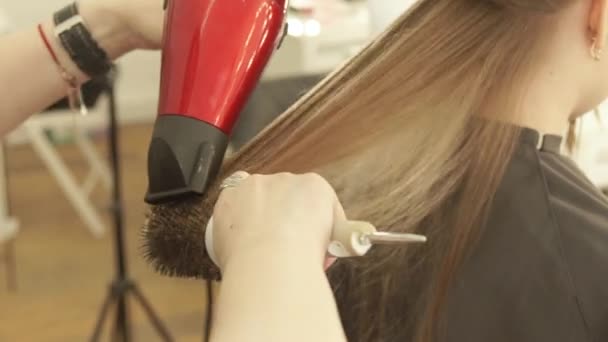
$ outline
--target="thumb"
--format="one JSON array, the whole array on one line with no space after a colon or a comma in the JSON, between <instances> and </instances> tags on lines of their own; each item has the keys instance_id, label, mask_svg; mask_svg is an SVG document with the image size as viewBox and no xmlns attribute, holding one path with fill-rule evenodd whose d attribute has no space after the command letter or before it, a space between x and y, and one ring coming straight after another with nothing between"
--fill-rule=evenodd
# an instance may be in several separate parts
<instances>
[{"instance_id":1,"label":"thumb","mask_svg":"<svg viewBox=\"0 0 608 342\"><path fill-rule=\"evenodd\" d=\"M347 221L346 213L337 196L336 197L334 203L334 217L333 222L334 222L333 226L335 227L337 222ZM327 271L337 260L337 258L328 254L327 255L324 264L324 270ZM330 235L330 241L332 236ZM333 227L331 233L333 232Z\"/></svg>"}]
</instances>

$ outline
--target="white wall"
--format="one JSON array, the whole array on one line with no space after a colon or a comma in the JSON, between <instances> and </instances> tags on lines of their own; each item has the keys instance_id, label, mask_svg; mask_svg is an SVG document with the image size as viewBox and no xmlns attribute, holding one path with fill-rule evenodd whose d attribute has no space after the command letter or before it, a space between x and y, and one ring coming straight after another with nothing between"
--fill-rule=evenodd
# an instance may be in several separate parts
<instances>
[{"instance_id":1,"label":"white wall","mask_svg":"<svg viewBox=\"0 0 608 342\"><path fill-rule=\"evenodd\" d=\"M370 20L373 32L378 34L385 30L386 28L418 0L367 0L370 14Z\"/></svg>"},{"instance_id":2,"label":"white wall","mask_svg":"<svg viewBox=\"0 0 608 342\"><path fill-rule=\"evenodd\" d=\"M118 61L121 75L117 87L117 96L120 109L120 122L143 121L152 121L156 114L156 107L158 96L158 90L160 70L160 52L139 51L130 54ZM47 19L55 10L71 2L64 0L0 0L0 5L16 29L25 29L29 27L33 28L39 21Z\"/></svg>"}]
</instances>

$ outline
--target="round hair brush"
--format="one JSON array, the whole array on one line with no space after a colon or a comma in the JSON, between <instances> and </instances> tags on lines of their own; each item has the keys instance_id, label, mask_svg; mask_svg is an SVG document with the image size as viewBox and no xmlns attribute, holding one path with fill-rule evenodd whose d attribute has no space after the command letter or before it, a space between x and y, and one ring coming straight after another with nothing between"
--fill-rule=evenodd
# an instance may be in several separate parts
<instances>
[{"instance_id":1,"label":"round hair brush","mask_svg":"<svg viewBox=\"0 0 608 342\"><path fill-rule=\"evenodd\" d=\"M213 219L211 215L214 206L207 200L193 199L189 201L184 201L153 207L148 217L143 232L146 243L145 248L145 256L158 271L166 275L172 276L220 280L222 271L217 266L213 242ZM426 237L420 235L389 233L378 232L372 224L360 221L342 221L335 224L328 249L328 256L340 258L363 256L376 244L395 244L422 243L426 242ZM218 191L215 191L211 197L217 198Z\"/></svg>"},{"instance_id":2,"label":"round hair brush","mask_svg":"<svg viewBox=\"0 0 608 342\"><path fill-rule=\"evenodd\" d=\"M220 280L220 270L210 258L205 245L205 231L213 205L206 205L202 199L194 197L187 200L177 201L151 207L148 213L142 232L144 257L159 273L169 276L215 280Z\"/></svg>"}]
</instances>

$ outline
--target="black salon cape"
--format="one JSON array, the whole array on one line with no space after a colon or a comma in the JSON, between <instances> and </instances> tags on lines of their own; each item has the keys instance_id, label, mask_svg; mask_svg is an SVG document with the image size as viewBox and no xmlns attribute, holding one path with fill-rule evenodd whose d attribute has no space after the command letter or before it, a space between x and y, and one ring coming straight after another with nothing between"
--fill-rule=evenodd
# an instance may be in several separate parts
<instances>
[{"instance_id":1,"label":"black salon cape","mask_svg":"<svg viewBox=\"0 0 608 342\"><path fill-rule=\"evenodd\" d=\"M559 154L561 137L545 135L543 140L536 131L525 129L519 146L508 169L494 201L490 217L481 239L457 278L449 300L445 341L466 342L608 342L608 203L605 196L583 175L570 159Z\"/></svg>"}]
</instances>

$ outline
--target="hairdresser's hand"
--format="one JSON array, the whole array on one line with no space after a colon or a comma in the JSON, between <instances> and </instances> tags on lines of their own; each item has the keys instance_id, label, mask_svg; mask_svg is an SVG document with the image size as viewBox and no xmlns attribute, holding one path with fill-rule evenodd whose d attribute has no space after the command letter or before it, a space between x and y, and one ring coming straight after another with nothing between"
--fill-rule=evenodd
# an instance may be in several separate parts
<instances>
[{"instance_id":1,"label":"hairdresser's hand","mask_svg":"<svg viewBox=\"0 0 608 342\"><path fill-rule=\"evenodd\" d=\"M113 59L136 49L156 49L160 48L162 36L164 19L163 0L83 0L79 2L81 14L86 22L94 37Z\"/></svg>"},{"instance_id":2,"label":"hairdresser's hand","mask_svg":"<svg viewBox=\"0 0 608 342\"><path fill-rule=\"evenodd\" d=\"M322 266L334 222L345 218L333 188L318 175L299 175L281 174L267 176L249 176L234 188L223 189L214 212L214 244L217 260L223 276L221 288L214 313L216 320L213 325L210 341L346 341L331 288ZM264 312L261 318L260 307Z\"/></svg>"},{"instance_id":3,"label":"hairdresser's hand","mask_svg":"<svg viewBox=\"0 0 608 342\"><path fill-rule=\"evenodd\" d=\"M315 174L297 175L283 173L274 175L253 175L240 182L237 187L224 189L216 205L214 213L214 242L219 265L223 270L232 257L241 253L248 255L251 250L264 249L277 252L277 255L293 255L298 254L307 258L321 267L324 263L333 225L336 220L345 220L345 214L332 187L320 176Z\"/></svg>"}]
</instances>

